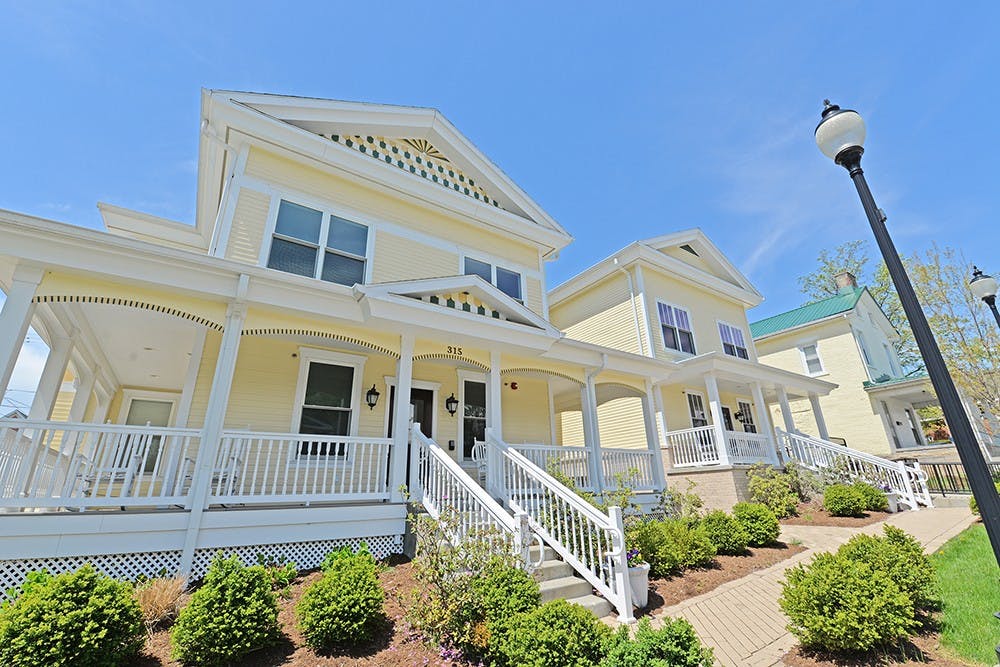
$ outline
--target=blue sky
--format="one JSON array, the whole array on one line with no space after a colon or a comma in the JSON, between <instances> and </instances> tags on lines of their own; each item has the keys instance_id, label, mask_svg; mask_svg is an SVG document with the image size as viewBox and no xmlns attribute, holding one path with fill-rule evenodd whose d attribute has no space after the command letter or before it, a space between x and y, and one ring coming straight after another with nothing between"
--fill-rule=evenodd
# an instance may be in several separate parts
<instances>
[{"instance_id":1,"label":"blue sky","mask_svg":"<svg viewBox=\"0 0 1000 667\"><path fill-rule=\"evenodd\" d=\"M981 2L944 7L922 2L490 3L62 2L0 2L0 67L5 99L0 106L0 207L87 226L101 225L95 202L104 201L183 221L193 220L200 87L224 88L437 107L578 239L548 269L552 287L630 241L699 225L767 297L751 316L761 318L802 303L795 277L810 270L820 249L871 235L847 174L820 154L811 139L824 96L859 110L869 123L865 169L901 252L920 250L934 241L961 248L969 259L997 271L996 248L1000 242L1000 144L997 132L1000 4Z\"/></svg>"}]
</instances>

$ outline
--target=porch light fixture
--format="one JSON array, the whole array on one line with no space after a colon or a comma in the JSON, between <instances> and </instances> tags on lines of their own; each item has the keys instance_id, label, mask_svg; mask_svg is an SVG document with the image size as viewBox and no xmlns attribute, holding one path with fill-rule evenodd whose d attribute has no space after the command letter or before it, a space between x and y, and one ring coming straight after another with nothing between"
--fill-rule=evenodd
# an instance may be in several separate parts
<instances>
[{"instance_id":1,"label":"porch light fixture","mask_svg":"<svg viewBox=\"0 0 1000 667\"><path fill-rule=\"evenodd\" d=\"M455 415L457 411L459 402L454 395L454 392L445 400L445 405L447 410L451 416Z\"/></svg>"},{"instance_id":2,"label":"porch light fixture","mask_svg":"<svg viewBox=\"0 0 1000 667\"><path fill-rule=\"evenodd\" d=\"M738 411L732 416L738 421L745 426L747 423L747 417L742 411Z\"/></svg>"},{"instance_id":3,"label":"porch light fixture","mask_svg":"<svg viewBox=\"0 0 1000 667\"><path fill-rule=\"evenodd\" d=\"M998 286L998 282L996 278L984 273L977 267L973 265L973 276L969 284L969 288L975 297L981 299L991 309L999 327L1000 327L1000 315L996 303L996 297Z\"/></svg>"},{"instance_id":4,"label":"porch light fixture","mask_svg":"<svg viewBox=\"0 0 1000 667\"><path fill-rule=\"evenodd\" d=\"M959 456L968 477L997 560L1000 564L1000 500L978 445L976 436L901 260L885 225L886 215L877 206L864 176L861 163L866 132L864 121L857 112L840 108L824 99L824 109L814 134L817 145L822 153L847 170L855 186L920 351L928 374L937 395L945 419L951 430ZM989 286L978 287L973 284L969 287L975 291Z\"/></svg>"},{"instance_id":5,"label":"porch light fixture","mask_svg":"<svg viewBox=\"0 0 1000 667\"><path fill-rule=\"evenodd\" d=\"M368 406L372 411L377 404L380 394L373 383L372 388L367 391L365 397Z\"/></svg>"}]
</instances>

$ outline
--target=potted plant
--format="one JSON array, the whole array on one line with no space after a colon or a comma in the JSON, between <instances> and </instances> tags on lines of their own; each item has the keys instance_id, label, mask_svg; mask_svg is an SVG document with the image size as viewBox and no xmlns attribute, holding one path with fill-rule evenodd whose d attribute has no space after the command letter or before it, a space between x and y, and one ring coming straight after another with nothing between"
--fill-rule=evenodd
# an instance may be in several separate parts
<instances>
[{"instance_id":1,"label":"potted plant","mask_svg":"<svg viewBox=\"0 0 1000 667\"><path fill-rule=\"evenodd\" d=\"M650 565L642 556L638 548L628 548L626 554L632 605L638 608L644 608L648 603L649 588L648 584Z\"/></svg>"},{"instance_id":2,"label":"potted plant","mask_svg":"<svg viewBox=\"0 0 1000 667\"><path fill-rule=\"evenodd\" d=\"M899 510L899 498L898 494L892 491L888 483L883 483L877 486L881 490L886 494L888 505L888 513L897 513Z\"/></svg>"}]
</instances>

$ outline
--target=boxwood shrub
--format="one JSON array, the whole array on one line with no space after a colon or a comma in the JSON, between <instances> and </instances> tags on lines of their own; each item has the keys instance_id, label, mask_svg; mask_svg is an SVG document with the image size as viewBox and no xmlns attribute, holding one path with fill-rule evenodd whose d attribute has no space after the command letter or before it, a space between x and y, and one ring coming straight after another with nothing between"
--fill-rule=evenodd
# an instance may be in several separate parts
<instances>
[{"instance_id":1,"label":"boxwood shrub","mask_svg":"<svg viewBox=\"0 0 1000 667\"><path fill-rule=\"evenodd\" d=\"M746 530L738 520L721 510L717 510L709 513L701 520L701 526L715 546L718 554L731 555L737 555L745 552L750 539Z\"/></svg>"},{"instance_id":2,"label":"boxwood shrub","mask_svg":"<svg viewBox=\"0 0 1000 667\"><path fill-rule=\"evenodd\" d=\"M360 644L371 639L379 625L384 619L384 592L377 578L375 559L367 552L361 552L348 558L339 558L327 563L321 578L309 585L296 607L300 628L308 645L318 651L345 645Z\"/></svg>"},{"instance_id":3,"label":"boxwood shrub","mask_svg":"<svg viewBox=\"0 0 1000 667\"><path fill-rule=\"evenodd\" d=\"M638 625L633 640L629 635L629 628L621 626L608 645L606 655L599 667L711 667L714 663L712 651L702 645L690 623L684 619L664 618L661 628L653 629L648 619L642 619Z\"/></svg>"},{"instance_id":4,"label":"boxwood shrub","mask_svg":"<svg viewBox=\"0 0 1000 667\"><path fill-rule=\"evenodd\" d=\"M762 504L741 502L733 506L732 517L741 525L748 535L748 546L756 547L769 545L776 541L780 533L780 526L777 518L772 511Z\"/></svg>"},{"instance_id":5,"label":"boxwood shrub","mask_svg":"<svg viewBox=\"0 0 1000 667\"><path fill-rule=\"evenodd\" d=\"M935 609L939 604L938 586L935 572L930 560L917 540L900 529L893 526L883 526L884 537L868 535L857 535L839 548L838 554L852 561L864 563L877 570L884 572L892 579L902 592L906 593L911 599L917 614Z\"/></svg>"},{"instance_id":6,"label":"boxwood shrub","mask_svg":"<svg viewBox=\"0 0 1000 667\"><path fill-rule=\"evenodd\" d=\"M665 577L687 568L708 565L716 554L716 548L703 527L699 524L691 525L681 519L668 519L660 521L653 521L641 524L631 530L628 541L636 546L650 564L650 571L653 576Z\"/></svg>"},{"instance_id":7,"label":"boxwood shrub","mask_svg":"<svg viewBox=\"0 0 1000 667\"><path fill-rule=\"evenodd\" d=\"M834 516L843 517L855 517L863 515L866 505L866 499L862 491L853 485L839 484L832 484L824 492L824 508Z\"/></svg>"},{"instance_id":8,"label":"boxwood shrub","mask_svg":"<svg viewBox=\"0 0 1000 667\"><path fill-rule=\"evenodd\" d=\"M888 511L888 499L886 493L872 485L865 482L856 482L851 486L856 489L864 499L864 510L871 512L884 512Z\"/></svg>"},{"instance_id":9,"label":"boxwood shrub","mask_svg":"<svg viewBox=\"0 0 1000 667\"><path fill-rule=\"evenodd\" d=\"M610 640L611 631L587 609L563 600L555 600L546 603L532 611L516 615L505 624L492 643L490 652L494 664L503 667L595 667L603 657L606 643Z\"/></svg>"},{"instance_id":10,"label":"boxwood shrub","mask_svg":"<svg viewBox=\"0 0 1000 667\"><path fill-rule=\"evenodd\" d=\"M17 596L12 602L0 605L0 663L6 667L115 667L123 664L138 654L144 644L146 633L142 612L134 598L132 586L98 573L88 564L74 572L51 576L43 572L30 573L24 584L14 591Z\"/></svg>"},{"instance_id":11,"label":"boxwood shrub","mask_svg":"<svg viewBox=\"0 0 1000 667\"><path fill-rule=\"evenodd\" d=\"M783 472L768 464L755 464L748 470L748 489L752 501L766 505L778 518L790 517L796 513L799 495L792 484L797 480L791 475Z\"/></svg>"}]
</instances>

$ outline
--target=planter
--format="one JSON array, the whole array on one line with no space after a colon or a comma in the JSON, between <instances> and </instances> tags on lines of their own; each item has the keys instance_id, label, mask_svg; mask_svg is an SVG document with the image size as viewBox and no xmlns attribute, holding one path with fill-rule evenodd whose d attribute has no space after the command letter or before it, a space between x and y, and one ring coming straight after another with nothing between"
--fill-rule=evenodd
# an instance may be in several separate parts
<instances>
[{"instance_id":1,"label":"planter","mask_svg":"<svg viewBox=\"0 0 1000 667\"><path fill-rule=\"evenodd\" d=\"M886 493L888 504L888 511L891 513L897 513L899 510L899 499L898 494L891 492Z\"/></svg>"},{"instance_id":2,"label":"planter","mask_svg":"<svg viewBox=\"0 0 1000 667\"><path fill-rule=\"evenodd\" d=\"M628 568L628 573L632 605L637 608L644 608L648 603L649 586L648 585L650 566L647 562L644 564Z\"/></svg>"}]
</instances>

